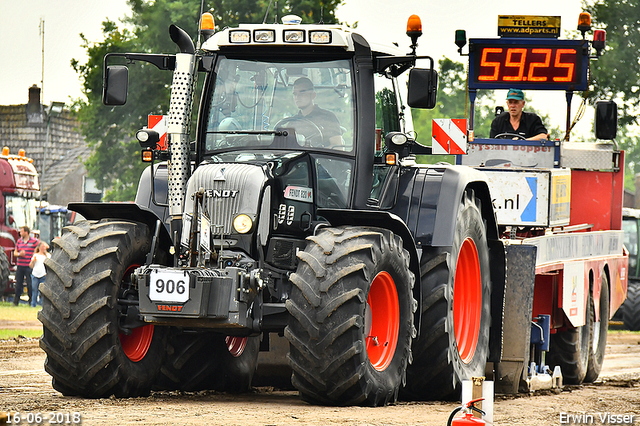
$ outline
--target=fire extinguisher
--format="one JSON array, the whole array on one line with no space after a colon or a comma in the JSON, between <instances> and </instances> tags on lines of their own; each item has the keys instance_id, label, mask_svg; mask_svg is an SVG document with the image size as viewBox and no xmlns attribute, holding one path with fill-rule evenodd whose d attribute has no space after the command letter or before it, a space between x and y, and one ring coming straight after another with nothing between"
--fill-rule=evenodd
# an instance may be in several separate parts
<instances>
[{"instance_id":1,"label":"fire extinguisher","mask_svg":"<svg viewBox=\"0 0 640 426\"><path fill-rule=\"evenodd\" d=\"M485 421L477 418L473 416L473 410L483 415L487 414L475 406L475 404L483 400L485 398L478 398L480 399L471 400L464 406L457 407L450 415L448 421L447 426L464 426L485 425ZM453 417L460 411L464 411L464 416L455 418Z\"/></svg>"}]
</instances>

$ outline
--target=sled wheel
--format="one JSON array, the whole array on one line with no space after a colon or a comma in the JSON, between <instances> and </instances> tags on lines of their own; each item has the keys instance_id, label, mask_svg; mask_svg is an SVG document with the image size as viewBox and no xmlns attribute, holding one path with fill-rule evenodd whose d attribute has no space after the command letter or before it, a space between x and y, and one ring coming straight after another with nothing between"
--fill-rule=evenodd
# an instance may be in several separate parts
<instances>
[{"instance_id":1,"label":"sled wheel","mask_svg":"<svg viewBox=\"0 0 640 426\"><path fill-rule=\"evenodd\" d=\"M601 284L599 302L599 321L595 322L595 308L592 297L589 307L591 313L590 317L591 337L592 342L589 355L587 371L583 382L591 383L595 381L598 377L602 368L605 353L609 321L609 285L607 275L603 272L601 276Z\"/></svg>"},{"instance_id":2,"label":"sled wheel","mask_svg":"<svg viewBox=\"0 0 640 426\"><path fill-rule=\"evenodd\" d=\"M549 351L546 358L548 364L552 369L556 366L560 365L563 377L563 383L573 385L581 385L586 377L592 342L591 338L592 318L592 309L586 309L586 313L585 325L560 331L550 336L550 342ZM590 295L587 307L592 305L592 299Z\"/></svg>"}]
</instances>

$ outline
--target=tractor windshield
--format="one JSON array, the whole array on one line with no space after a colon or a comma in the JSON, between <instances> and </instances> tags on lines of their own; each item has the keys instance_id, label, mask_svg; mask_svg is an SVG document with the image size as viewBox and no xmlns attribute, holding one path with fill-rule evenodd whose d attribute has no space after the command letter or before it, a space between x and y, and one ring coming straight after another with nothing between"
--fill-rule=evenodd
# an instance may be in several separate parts
<instances>
[{"instance_id":1,"label":"tractor windshield","mask_svg":"<svg viewBox=\"0 0 640 426\"><path fill-rule=\"evenodd\" d=\"M353 152L354 128L354 99L350 61L344 60L313 62L272 62L230 59L220 55L215 71L215 78L208 106L205 149L207 153L240 149L338 150L344 152Z\"/></svg>"}]
</instances>

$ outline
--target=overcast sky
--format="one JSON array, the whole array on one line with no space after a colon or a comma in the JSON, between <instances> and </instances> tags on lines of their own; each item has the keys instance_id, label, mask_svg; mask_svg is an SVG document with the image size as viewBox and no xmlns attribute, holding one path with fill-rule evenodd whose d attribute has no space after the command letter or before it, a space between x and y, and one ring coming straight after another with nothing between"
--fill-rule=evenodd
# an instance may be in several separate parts
<instances>
[{"instance_id":1,"label":"overcast sky","mask_svg":"<svg viewBox=\"0 0 640 426\"><path fill-rule=\"evenodd\" d=\"M117 22L130 12L125 0L0 0L0 37L3 53L0 62L0 105L25 104L28 98L28 89L32 84L42 85L42 39L39 33L40 20L44 19L44 78L43 103L48 104L52 101L68 101L82 96L80 82L70 63L74 57L84 64L86 59L79 34L83 33L91 41L101 41L101 22L107 18ZM346 0L345 4L338 8L337 15L340 20L352 24L358 20L357 31L367 38L381 43L398 42L400 47L408 50L409 40L405 34L407 18L412 14L418 14L422 20L424 34L419 41L418 54L432 56L436 61L443 56L462 62L466 59L459 56L454 41L455 29L465 29L468 37L495 37L497 33L497 15L504 14L561 16L563 30L575 30L582 0L538 0L531 2L508 0L450 0L446 1L426 0ZM534 96L534 105L538 110L564 111L565 93L546 93ZM564 127L564 115L553 112L553 124ZM577 98L573 110L577 109ZM195 29L187 29L191 34ZM498 99L504 97L499 92Z\"/></svg>"}]
</instances>

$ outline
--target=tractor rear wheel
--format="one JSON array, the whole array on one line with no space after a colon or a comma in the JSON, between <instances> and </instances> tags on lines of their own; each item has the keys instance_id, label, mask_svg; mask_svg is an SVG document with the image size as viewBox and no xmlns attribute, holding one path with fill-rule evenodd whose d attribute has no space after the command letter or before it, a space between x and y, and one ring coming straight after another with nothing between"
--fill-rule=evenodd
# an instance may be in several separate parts
<instances>
[{"instance_id":1,"label":"tractor rear wheel","mask_svg":"<svg viewBox=\"0 0 640 426\"><path fill-rule=\"evenodd\" d=\"M52 242L56 247L51 258L45 261L48 270L47 279L42 286L43 308L37 315L43 326L43 335L39 344L46 353L45 369L53 378L53 387L64 394L95 398L111 396L128 397L148 394L162 362L165 348L165 328L152 325L136 326L130 322L126 322L128 310L134 308L139 296L130 279L132 271L143 262L151 244L151 233L146 225L131 221L104 219L100 221L82 221L66 228L63 237ZM134 310L128 317L137 317Z\"/></svg>"},{"instance_id":2,"label":"tractor rear wheel","mask_svg":"<svg viewBox=\"0 0 640 426\"><path fill-rule=\"evenodd\" d=\"M489 335L491 319L490 304L491 294L488 250L485 225L482 218L480 202L471 190L466 190L457 217L453 245L450 250L424 250L421 261L422 306L420 336L412 342L413 363L408 368L407 385L403 393L407 398L420 400L458 398L461 382L474 376L484 376L489 346Z\"/></svg>"},{"instance_id":3,"label":"tractor rear wheel","mask_svg":"<svg viewBox=\"0 0 640 426\"><path fill-rule=\"evenodd\" d=\"M399 389L405 380L412 338L415 334L413 319L416 304L412 294L414 275L409 269L409 254L403 247L401 238L386 229L357 227L323 228L316 236L309 237L305 250L298 253L299 264L296 273L291 276L292 291L286 305L291 317L284 333L290 344L289 361L293 371L292 382L306 401L319 404L379 406L396 401Z\"/></svg>"},{"instance_id":4,"label":"tractor rear wheel","mask_svg":"<svg viewBox=\"0 0 640 426\"><path fill-rule=\"evenodd\" d=\"M211 332L197 332L184 331L175 329L168 338L166 361L163 365L155 387L156 389L190 391L213 390L228 392L245 392L250 388L253 375L255 371L260 342L260 337L240 337L226 336Z\"/></svg>"},{"instance_id":5,"label":"tractor rear wheel","mask_svg":"<svg viewBox=\"0 0 640 426\"><path fill-rule=\"evenodd\" d=\"M632 280L630 278L628 285L627 297L620 309L622 310L622 316L625 329L633 331L640 331L640 281Z\"/></svg>"},{"instance_id":6,"label":"tractor rear wheel","mask_svg":"<svg viewBox=\"0 0 640 426\"><path fill-rule=\"evenodd\" d=\"M591 339L591 349L589 353L588 366L584 382L591 383L597 379L601 371L605 353L609 321L609 281L604 271L601 276L601 284L599 302L599 321L595 322L595 308L592 297L589 307L591 313L590 317Z\"/></svg>"}]
</instances>

